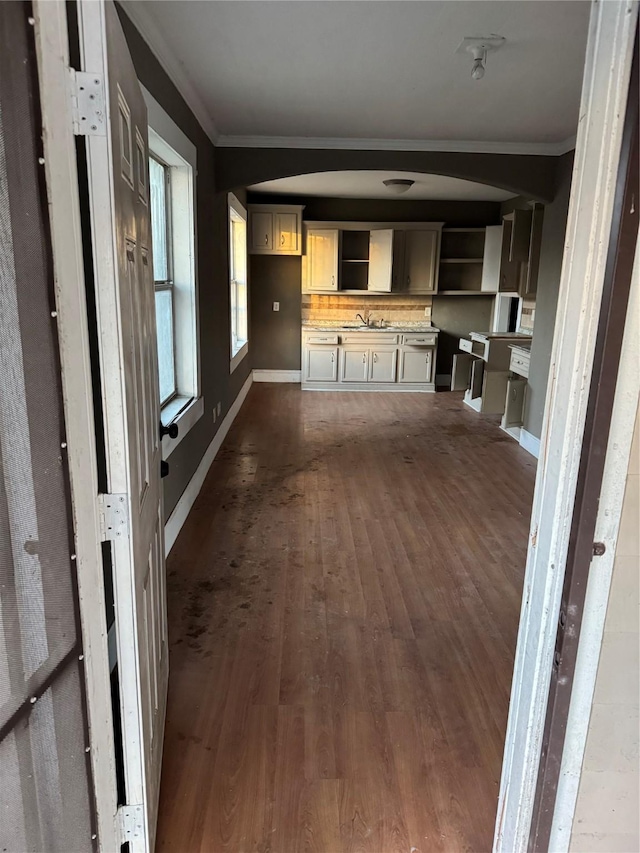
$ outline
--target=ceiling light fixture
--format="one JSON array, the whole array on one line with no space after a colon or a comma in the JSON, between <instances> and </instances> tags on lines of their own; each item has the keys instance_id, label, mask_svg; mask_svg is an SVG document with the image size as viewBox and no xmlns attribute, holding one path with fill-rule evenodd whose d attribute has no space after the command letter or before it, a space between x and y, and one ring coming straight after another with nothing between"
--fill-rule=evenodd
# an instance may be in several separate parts
<instances>
[{"instance_id":1,"label":"ceiling light fixture","mask_svg":"<svg viewBox=\"0 0 640 853\"><path fill-rule=\"evenodd\" d=\"M457 49L456 53L470 53L473 58L473 62L471 76L474 80L479 80L483 78L485 74L487 55L489 52L498 50L507 40L503 37L492 34L491 36L483 37L466 37Z\"/></svg>"},{"instance_id":2,"label":"ceiling light fixture","mask_svg":"<svg viewBox=\"0 0 640 853\"><path fill-rule=\"evenodd\" d=\"M393 193L399 195L406 192L414 185L415 181L408 179L388 179L383 181L383 183L388 190Z\"/></svg>"}]
</instances>

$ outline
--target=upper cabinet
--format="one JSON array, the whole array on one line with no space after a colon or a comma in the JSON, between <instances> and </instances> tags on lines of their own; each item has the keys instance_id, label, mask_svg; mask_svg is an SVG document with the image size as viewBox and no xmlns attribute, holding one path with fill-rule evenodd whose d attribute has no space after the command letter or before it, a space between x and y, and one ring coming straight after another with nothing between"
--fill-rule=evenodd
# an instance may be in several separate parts
<instances>
[{"instance_id":1,"label":"upper cabinet","mask_svg":"<svg viewBox=\"0 0 640 853\"><path fill-rule=\"evenodd\" d=\"M303 276L303 290L320 292L324 291L428 294L436 292L441 223L405 223L377 225L372 223L309 223L306 229L306 259Z\"/></svg>"},{"instance_id":2,"label":"upper cabinet","mask_svg":"<svg viewBox=\"0 0 640 853\"><path fill-rule=\"evenodd\" d=\"M249 249L249 254L302 255L302 216L303 206L293 205L248 205L250 238Z\"/></svg>"},{"instance_id":3,"label":"upper cabinet","mask_svg":"<svg viewBox=\"0 0 640 853\"><path fill-rule=\"evenodd\" d=\"M338 271L339 233L338 229L324 229L308 228L306 236L306 262L303 275L303 289L311 291L338 291Z\"/></svg>"},{"instance_id":4,"label":"upper cabinet","mask_svg":"<svg viewBox=\"0 0 640 853\"><path fill-rule=\"evenodd\" d=\"M438 250L439 246L440 230L406 230L404 237L404 247L403 290L409 294L430 294L435 292L437 288Z\"/></svg>"},{"instance_id":5,"label":"upper cabinet","mask_svg":"<svg viewBox=\"0 0 640 853\"><path fill-rule=\"evenodd\" d=\"M503 225L499 282L498 291L517 294L523 297L532 297L536 295L542 233L543 214L544 208L539 204L535 204L528 210L517 209L503 217Z\"/></svg>"}]
</instances>

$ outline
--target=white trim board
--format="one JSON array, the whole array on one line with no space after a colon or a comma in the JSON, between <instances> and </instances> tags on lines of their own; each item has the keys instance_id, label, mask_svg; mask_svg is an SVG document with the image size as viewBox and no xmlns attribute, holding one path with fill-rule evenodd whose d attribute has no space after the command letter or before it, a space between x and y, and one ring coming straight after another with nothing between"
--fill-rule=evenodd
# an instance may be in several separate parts
<instances>
[{"instance_id":1,"label":"white trim board","mask_svg":"<svg viewBox=\"0 0 640 853\"><path fill-rule=\"evenodd\" d=\"M416 151L421 152L501 154L511 155L560 156L574 149L577 137L573 136L559 142L545 143L525 143L490 141L454 140L413 140L391 139L309 137L282 137L251 135L219 135L216 142L217 147L231 148L317 149L322 150Z\"/></svg>"},{"instance_id":2,"label":"white trim board","mask_svg":"<svg viewBox=\"0 0 640 853\"><path fill-rule=\"evenodd\" d=\"M527 451L537 459L540 457L540 439L535 436L523 428L521 428L520 433L519 442L520 446Z\"/></svg>"},{"instance_id":3,"label":"white trim board","mask_svg":"<svg viewBox=\"0 0 640 853\"><path fill-rule=\"evenodd\" d=\"M597 570L589 571L580 637L569 710L549 847L555 853L565 853L569 848L588 732L615 558L619 527L629 470L632 438L640 394L640 375L636 367L640 362L640 237L637 244L630 296L628 307L602 485L593 540L606 544L605 554L598 557Z\"/></svg>"},{"instance_id":4,"label":"white trim board","mask_svg":"<svg viewBox=\"0 0 640 853\"><path fill-rule=\"evenodd\" d=\"M245 400L253 382L253 376L250 374L226 415L203 457L197 469L165 524L165 554L168 556L183 526L194 503L200 492L208 472L221 446Z\"/></svg>"},{"instance_id":5,"label":"white trim board","mask_svg":"<svg viewBox=\"0 0 640 853\"><path fill-rule=\"evenodd\" d=\"M259 383L301 383L301 370L281 370L253 369L253 381Z\"/></svg>"},{"instance_id":6,"label":"white trim board","mask_svg":"<svg viewBox=\"0 0 640 853\"><path fill-rule=\"evenodd\" d=\"M585 61L579 125L552 352L531 521L527 559L494 840L494 853L524 853L528 846L552 669L557 628L569 542L597 333L600 320L603 285L609 244L638 10L634 0L592 4Z\"/></svg>"}]
</instances>

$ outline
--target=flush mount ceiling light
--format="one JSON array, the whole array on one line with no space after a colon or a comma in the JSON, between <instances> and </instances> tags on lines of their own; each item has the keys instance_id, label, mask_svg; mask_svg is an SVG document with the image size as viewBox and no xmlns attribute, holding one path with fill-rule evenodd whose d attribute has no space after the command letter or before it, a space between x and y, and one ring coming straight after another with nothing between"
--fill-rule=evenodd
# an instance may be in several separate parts
<instances>
[{"instance_id":1,"label":"flush mount ceiling light","mask_svg":"<svg viewBox=\"0 0 640 853\"><path fill-rule=\"evenodd\" d=\"M473 63L471 73L472 78L476 80L484 78L487 55L490 52L498 50L504 43L507 40L503 37L492 34L491 36L483 37L466 37L457 49L456 53L470 53L473 59Z\"/></svg>"},{"instance_id":2,"label":"flush mount ceiling light","mask_svg":"<svg viewBox=\"0 0 640 853\"><path fill-rule=\"evenodd\" d=\"M393 193L399 195L406 192L414 185L415 181L408 179L388 179L383 181L383 183L388 190Z\"/></svg>"}]
</instances>

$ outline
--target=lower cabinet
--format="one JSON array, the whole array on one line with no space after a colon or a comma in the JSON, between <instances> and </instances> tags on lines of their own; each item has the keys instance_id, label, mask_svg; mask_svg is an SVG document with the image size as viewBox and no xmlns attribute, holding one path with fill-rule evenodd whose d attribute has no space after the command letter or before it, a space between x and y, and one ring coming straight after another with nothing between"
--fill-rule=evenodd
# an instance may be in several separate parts
<instances>
[{"instance_id":1,"label":"lower cabinet","mask_svg":"<svg viewBox=\"0 0 640 853\"><path fill-rule=\"evenodd\" d=\"M402 383L432 383L432 370L433 350L429 349L417 349L413 350L405 349L401 351L398 381Z\"/></svg>"},{"instance_id":2,"label":"lower cabinet","mask_svg":"<svg viewBox=\"0 0 640 853\"><path fill-rule=\"evenodd\" d=\"M370 350L369 369L369 381L373 382L392 383L396 383L397 361L398 348L379 348Z\"/></svg>"},{"instance_id":3,"label":"lower cabinet","mask_svg":"<svg viewBox=\"0 0 640 853\"><path fill-rule=\"evenodd\" d=\"M312 330L303 332L302 349L302 387L324 390L370 390L435 391L435 358L438 334L422 335L414 343L393 332L342 332Z\"/></svg>"},{"instance_id":4,"label":"lower cabinet","mask_svg":"<svg viewBox=\"0 0 640 853\"><path fill-rule=\"evenodd\" d=\"M304 371L305 381L310 382L336 382L338 377L338 347L332 347L308 345L305 351L305 367Z\"/></svg>"},{"instance_id":5,"label":"lower cabinet","mask_svg":"<svg viewBox=\"0 0 640 853\"><path fill-rule=\"evenodd\" d=\"M366 382L368 378L368 357L369 353L368 349L343 348L342 353L340 378L342 382Z\"/></svg>"}]
</instances>

